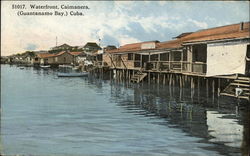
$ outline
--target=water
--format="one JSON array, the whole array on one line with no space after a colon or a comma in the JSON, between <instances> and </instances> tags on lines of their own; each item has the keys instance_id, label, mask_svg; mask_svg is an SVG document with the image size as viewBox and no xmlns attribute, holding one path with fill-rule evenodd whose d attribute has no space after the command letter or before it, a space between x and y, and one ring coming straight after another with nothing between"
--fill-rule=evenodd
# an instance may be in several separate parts
<instances>
[{"instance_id":1,"label":"water","mask_svg":"<svg viewBox=\"0 0 250 156\"><path fill-rule=\"evenodd\" d=\"M198 96L199 100L189 98L189 90L184 90L180 95L178 89L170 90L167 86L142 84L138 85L130 84L98 79L92 77L86 78L58 78L55 71L51 70L40 70L32 68L26 68L22 70L17 66L1 65L1 125L0 148L1 154L12 155L18 154L29 155L118 155L126 156L129 155L157 155L155 156L178 155L208 156L213 155L247 155L249 144L249 103L245 102L240 103L234 100L225 98L215 102L206 102L206 100Z\"/></svg>"}]
</instances>

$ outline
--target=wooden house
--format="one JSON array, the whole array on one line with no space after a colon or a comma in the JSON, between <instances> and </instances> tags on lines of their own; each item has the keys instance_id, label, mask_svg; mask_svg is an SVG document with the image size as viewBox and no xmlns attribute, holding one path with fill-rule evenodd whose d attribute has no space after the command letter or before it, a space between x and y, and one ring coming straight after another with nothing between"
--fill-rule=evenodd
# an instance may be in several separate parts
<instances>
[{"instance_id":1,"label":"wooden house","mask_svg":"<svg viewBox=\"0 0 250 156\"><path fill-rule=\"evenodd\" d=\"M103 60L106 64L111 65L111 67L116 68L136 69L144 68L145 62L146 64L149 60L149 57L150 53L154 53L159 42L160 41L148 41L150 42L146 42L129 44L122 46L116 49L108 50L104 53Z\"/></svg>"},{"instance_id":2,"label":"wooden house","mask_svg":"<svg viewBox=\"0 0 250 156\"><path fill-rule=\"evenodd\" d=\"M187 74L210 76L238 74L245 74L249 73L249 56L250 58L249 49L249 22L245 23L236 24L192 32L184 33L178 36L173 40L164 42L154 41L129 44L119 47L118 49L108 50L103 55L103 61L111 67L114 68L120 68L144 70L165 71Z\"/></svg>"},{"instance_id":3,"label":"wooden house","mask_svg":"<svg viewBox=\"0 0 250 156\"><path fill-rule=\"evenodd\" d=\"M84 52L95 52L102 49L97 43L93 42L90 42L86 43L83 47Z\"/></svg>"},{"instance_id":4,"label":"wooden house","mask_svg":"<svg viewBox=\"0 0 250 156\"><path fill-rule=\"evenodd\" d=\"M246 58L249 53L249 47L250 43L249 28L249 22L245 22L247 23L242 23L225 26L208 29L195 32L188 35L180 38L182 40L182 44L187 52L189 67L188 72L201 73L205 74L207 76L230 75L235 74L241 74L245 75L247 71L246 70L248 67Z\"/></svg>"},{"instance_id":5,"label":"wooden house","mask_svg":"<svg viewBox=\"0 0 250 156\"><path fill-rule=\"evenodd\" d=\"M166 75L170 78L169 82L172 83L173 74L181 76L190 76L191 89L195 86L194 79L198 79L197 81L199 86L199 77L206 79L206 86L208 89L210 79L213 90L213 95L215 91L215 82L218 87L218 95L226 95L250 100L250 31L249 22L235 24L201 30L194 32L183 33L179 35L173 40L162 42L156 41L136 43L124 45L118 48L119 49L107 50L103 55L103 62L116 72L118 69L119 77L123 74L125 70L131 70L125 73L130 76L130 71L133 71L132 81L135 77L137 82L141 81L148 73L148 82L152 77L150 73L157 75L157 80L159 84L160 74L163 74L163 81L165 82ZM134 74L136 70L138 74ZM221 85L221 81L223 81L223 85ZM119 70L123 70L120 73Z\"/></svg>"},{"instance_id":6,"label":"wooden house","mask_svg":"<svg viewBox=\"0 0 250 156\"><path fill-rule=\"evenodd\" d=\"M37 55L39 56L34 59L37 60L40 64L47 65L52 65L69 64L73 64L74 62L74 55L71 54L71 53L63 51L64 52L60 52L56 54L44 53L39 54Z\"/></svg>"},{"instance_id":7,"label":"wooden house","mask_svg":"<svg viewBox=\"0 0 250 156\"><path fill-rule=\"evenodd\" d=\"M73 63L74 61L74 64L81 64L82 63L86 60L86 56L88 56L83 52L69 52L72 56L73 54L74 59Z\"/></svg>"}]
</instances>

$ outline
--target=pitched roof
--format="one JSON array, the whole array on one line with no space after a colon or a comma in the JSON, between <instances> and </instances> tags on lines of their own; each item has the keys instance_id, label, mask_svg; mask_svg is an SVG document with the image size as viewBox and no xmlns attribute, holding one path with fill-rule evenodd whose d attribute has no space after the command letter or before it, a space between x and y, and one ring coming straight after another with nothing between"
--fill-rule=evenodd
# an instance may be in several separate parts
<instances>
[{"instance_id":1,"label":"pitched roof","mask_svg":"<svg viewBox=\"0 0 250 156\"><path fill-rule=\"evenodd\" d=\"M164 42L154 41L136 43L128 44L122 46L117 49L111 50L107 50L107 52L112 53L130 52L133 51L133 52L142 50L140 46L144 43L151 43L155 42L156 44L155 50L156 49L165 49L178 48L182 47L182 44L185 43L193 42L206 41L217 40L226 39L245 38L249 38L250 36L250 22L247 22L243 23L243 28L242 30L240 29L242 25L241 23L224 26L202 30L195 32L191 32L183 33L176 37L177 39Z\"/></svg>"},{"instance_id":2,"label":"pitched roof","mask_svg":"<svg viewBox=\"0 0 250 156\"><path fill-rule=\"evenodd\" d=\"M178 48L182 47L182 40L178 39L174 40L172 40L164 42L158 43L158 45L157 49L161 49L165 48L169 49L174 48Z\"/></svg>"},{"instance_id":3,"label":"pitched roof","mask_svg":"<svg viewBox=\"0 0 250 156\"><path fill-rule=\"evenodd\" d=\"M137 51L142 50L141 47L142 44L150 43L154 43L156 44L156 48L157 46L159 42L160 41L155 40L157 41L149 41L137 43L127 44L120 47L116 49L111 50L107 50L107 52L112 53L127 52L133 51Z\"/></svg>"},{"instance_id":4,"label":"pitched roof","mask_svg":"<svg viewBox=\"0 0 250 156\"><path fill-rule=\"evenodd\" d=\"M52 57L59 56L65 53L67 53L71 55L73 54L70 53L65 51L61 51L61 52L55 54L45 53L38 54L38 57L43 58L47 58Z\"/></svg>"},{"instance_id":5,"label":"pitched roof","mask_svg":"<svg viewBox=\"0 0 250 156\"><path fill-rule=\"evenodd\" d=\"M37 55L39 58L46 58L55 56L55 54L45 53L41 53Z\"/></svg>"},{"instance_id":6,"label":"pitched roof","mask_svg":"<svg viewBox=\"0 0 250 156\"><path fill-rule=\"evenodd\" d=\"M98 49L102 49L101 48L97 43L93 42L87 42L84 46L84 48L88 46L100 48Z\"/></svg>"},{"instance_id":7,"label":"pitched roof","mask_svg":"<svg viewBox=\"0 0 250 156\"><path fill-rule=\"evenodd\" d=\"M213 28L202 30L198 31L182 37L180 38L184 41L182 42L194 42L205 41L218 40L225 39L244 38L249 38L249 29L250 22L246 22L244 23L243 24L243 30L240 29L241 25L242 25L241 23L224 26Z\"/></svg>"},{"instance_id":8,"label":"pitched roof","mask_svg":"<svg viewBox=\"0 0 250 156\"><path fill-rule=\"evenodd\" d=\"M59 46L56 47L65 47L63 46L69 47L73 47L69 45L65 43Z\"/></svg>"},{"instance_id":9,"label":"pitched roof","mask_svg":"<svg viewBox=\"0 0 250 156\"><path fill-rule=\"evenodd\" d=\"M194 32L186 32L184 33L183 33L173 38L180 38L188 35Z\"/></svg>"}]
</instances>

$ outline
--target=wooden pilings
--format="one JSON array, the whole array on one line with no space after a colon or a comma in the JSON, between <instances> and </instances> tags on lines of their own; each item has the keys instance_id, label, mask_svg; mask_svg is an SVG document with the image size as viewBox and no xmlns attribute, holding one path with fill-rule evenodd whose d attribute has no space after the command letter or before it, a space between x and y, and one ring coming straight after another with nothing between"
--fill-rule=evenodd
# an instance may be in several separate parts
<instances>
[{"instance_id":1,"label":"wooden pilings","mask_svg":"<svg viewBox=\"0 0 250 156\"><path fill-rule=\"evenodd\" d=\"M145 81L149 84L157 84L166 86L170 87L171 93L172 95L177 93L177 95L179 94L180 99L186 98L185 97L185 96L190 98L191 100L195 100L199 101L207 99L206 101L212 100L214 104L216 99L220 96L221 88L225 88L226 87L222 87L223 83L224 82L222 81L227 79L217 78L205 77L201 75L198 76L194 75L185 75L181 73L172 73L152 71L145 71L143 72L148 74L147 75L143 81ZM111 80L115 79L114 80L118 82L131 82L131 78L135 75L136 75L139 70L131 69L109 69L103 70L105 69L96 68L98 69L93 70L93 74L98 76L99 78L103 78L106 73L106 78L110 79Z\"/></svg>"}]
</instances>

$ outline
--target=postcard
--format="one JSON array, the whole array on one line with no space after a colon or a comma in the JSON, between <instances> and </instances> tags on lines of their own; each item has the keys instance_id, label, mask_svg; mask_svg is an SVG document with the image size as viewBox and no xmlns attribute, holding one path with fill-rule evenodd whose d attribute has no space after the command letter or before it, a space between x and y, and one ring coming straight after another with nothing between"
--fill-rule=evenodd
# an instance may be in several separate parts
<instances>
[{"instance_id":1,"label":"postcard","mask_svg":"<svg viewBox=\"0 0 250 156\"><path fill-rule=\"evenodd\" d=\"M228 156L239 155L248 156L250 152L249 134L250 96L250 40L249 1L80 1L76 0L68 1L50 1L44 0L34 1L2 0L1 5L1 90L0 121L0 155L26 156L30 155L39 156L65 155L74 156L206 156Z\"/></svg>"}]
</instances>

